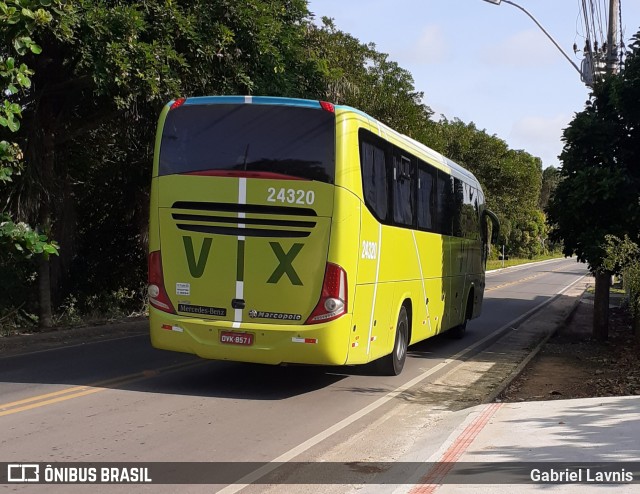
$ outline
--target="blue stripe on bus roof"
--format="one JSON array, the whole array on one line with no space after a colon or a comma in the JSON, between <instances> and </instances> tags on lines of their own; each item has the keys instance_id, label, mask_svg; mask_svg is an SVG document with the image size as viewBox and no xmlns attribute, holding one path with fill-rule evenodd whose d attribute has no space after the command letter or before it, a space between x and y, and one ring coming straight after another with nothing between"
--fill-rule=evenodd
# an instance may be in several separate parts
<instances>
[{"instance_id":1,"label":"blue stripe on bus roof","mask_svg":"<svg viewBox=\"0 0 640 494\"><path fill-rule=\"evenodd\" d=\"M275 105L305 107L321 109L319 100L310 100L279 97L257 96L204 96L202 97L190 97L185 100L184 105L230 104L244 104ZM174 102L172 100L169 105Z\"/></svg>"}]
</instances>

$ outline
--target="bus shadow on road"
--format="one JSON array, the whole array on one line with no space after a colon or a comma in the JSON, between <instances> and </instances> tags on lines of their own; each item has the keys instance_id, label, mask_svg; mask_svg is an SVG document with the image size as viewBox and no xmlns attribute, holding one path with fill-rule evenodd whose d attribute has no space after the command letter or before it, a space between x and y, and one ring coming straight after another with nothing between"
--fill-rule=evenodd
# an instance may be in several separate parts
<instances>
[{"instance_id":1,"label":"bus shadow on road","mask_svg":"<svg viewBox=\"0 0 640 494\"><path fill-rule=\"evenodd\" d=\"M375 388L390 391L444 361L450 360L457 365L467 363L476 365L473 374L479 379L492 377L489 367L497 371L504 366L506 357L514 357L518 351L527 354L532 345L529 337L513 346L485 351L497 338L484 339L501 326L505 334L527 336L513 315L528 313L533 309L545 307L540 313L551 318L548 322L541 321L530 327L532 337L549 331L556 325L574 297L566 294L558 297L557 303L547 306L541 304L551 297L524 293L522 299L501 297L488 300L483 316L470 322L467 334L460 340L450 339L446 333L410 346L404 371L400 376L381 376L375 363L352 366L274 366L199 359L193 356L153 349L146 338L139 336L73 345L3 358L0 370L0 392L31 388L32 384L53 385L52 392L66 395L87 394L85 390L72 387L98 388L171 395L249 400L281 400L311 393L334 389L344 392L369 392ZM419 402L422 397L405 395L401 398ZM425 379L426 384L439 376L440 372ZM67 391L55 385L72 386ZM23 399L24 393L15 395Z\"/></svg>"},{"instance_id":2,"label":"bus shadow on road","mask_svg":"<svg viewBox=\"0 0 640 494\"><path fill-rule=\"evenodd\" d=\"M186 369L118 386L118 389L139 392L250 400L281 400L313 392L332 385L347 377L327 372L327 367L295 366L274 366L255 364L203 361Z\"/></svg>"},{"instance_id":3,"label":"bus shadow on road","mask_svg":"<svg viewBox=\"0 0 640 494\"><path fill-rule=\"evenodd\" d=\"M456 340L446 333L442 333L428 339L419 342L409 347L407 357L415 359L417 358L426 359L450 358L452 350L456 350L459 345L461 349L469 343L461 339Z\"/></svg>"}]
</instances>

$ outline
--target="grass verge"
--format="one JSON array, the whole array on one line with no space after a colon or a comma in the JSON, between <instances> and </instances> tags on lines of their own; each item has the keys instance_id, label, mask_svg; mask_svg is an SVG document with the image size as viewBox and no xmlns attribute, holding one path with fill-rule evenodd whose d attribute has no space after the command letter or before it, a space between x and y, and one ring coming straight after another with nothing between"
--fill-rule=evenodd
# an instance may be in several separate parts
<instances>
[{"instance_id":1,"label":"grass verge","mask_svg":"<svg viewBox=\"0 0 640 494\"><path fill-rule=\"evenodd\" d=\"M562 254L551 254L547 255L543 255L537 256L531 259L527 258L510 258L504 261L500 260L488 260L486 268L488 270L492 270L519 265L546 260L555 259L560 259L564 257Z\"/></svg>"}]
</instances>

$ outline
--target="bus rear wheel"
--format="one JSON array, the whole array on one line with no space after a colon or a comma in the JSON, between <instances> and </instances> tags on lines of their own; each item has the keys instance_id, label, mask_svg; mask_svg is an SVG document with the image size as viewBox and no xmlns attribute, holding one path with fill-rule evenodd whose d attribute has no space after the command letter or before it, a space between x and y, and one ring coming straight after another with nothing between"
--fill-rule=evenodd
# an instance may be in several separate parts
<instances>
[{"instance_id":1,"label":"bus rear wheel","mask_svg":"<svg viewBox=\"0 0 640 494\"><path fill-rule=\"evenodd\" d=\"M409 326L409 320L406 307L403 305L400 310L395 333L395 338L393 350L391 354L381 358L377 362L378 369L381 374L394 376L399 375L402 371L406 360L408 344Z\"/></svg>"}]
</instances>

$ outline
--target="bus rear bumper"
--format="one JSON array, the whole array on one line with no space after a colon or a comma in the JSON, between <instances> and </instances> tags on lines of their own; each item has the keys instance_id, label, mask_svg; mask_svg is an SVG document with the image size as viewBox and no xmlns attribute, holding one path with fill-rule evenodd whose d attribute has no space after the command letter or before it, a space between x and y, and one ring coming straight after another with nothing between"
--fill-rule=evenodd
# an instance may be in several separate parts
<instances>
[{"instance_id":1,"label":"bus rear bumper","mask_svg":"<svg viewBox=\"0 0 640 494\"><path fill-rule=\"evenodd\" d=\"M210 320L172 315L150 308L150 330L151 342L154 348L194 354L206 359L224 360L278 365L284 363L327 365L344 365L347 360L351 314L347 314L336 320L324 324L308 325L290 325L243 323L235 329L232 322ZM229 335L236 335L239 342L229 342ZM223 343L223 332L227 341Z\"/></svg>"}]
</instances>

